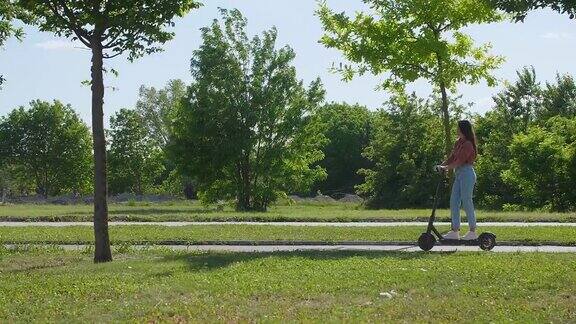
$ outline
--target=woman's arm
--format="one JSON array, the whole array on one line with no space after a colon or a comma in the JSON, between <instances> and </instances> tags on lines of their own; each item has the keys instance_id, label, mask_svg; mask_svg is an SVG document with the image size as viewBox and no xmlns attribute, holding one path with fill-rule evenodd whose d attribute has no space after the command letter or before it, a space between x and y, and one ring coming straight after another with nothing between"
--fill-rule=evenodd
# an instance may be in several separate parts
<instances>
[{"instance_id":1,"label":"woman's arm","mask_svg":"<svg viewBox=\"0 0 576 324\"><path fill-rule=\"evenodd\" d=\"M456 168L466 163L474 153L474 148L471 142L466 140L458 151L454 152L454 160L444 166L446 170L451 170Z\"/></svg>"},{"instance_id":2,"label":"woman's arm","mask_svg":"<svg viewBox=\"0 0 576 324\"><path fill-rule=\"evenodd\" d=\"M456 152L458 147L459 141L456 141L450 154L447 159L443 162L441 164L443 167L448 165L454 162L455 158L455 152Z\"/></svg>"}]
</instances>

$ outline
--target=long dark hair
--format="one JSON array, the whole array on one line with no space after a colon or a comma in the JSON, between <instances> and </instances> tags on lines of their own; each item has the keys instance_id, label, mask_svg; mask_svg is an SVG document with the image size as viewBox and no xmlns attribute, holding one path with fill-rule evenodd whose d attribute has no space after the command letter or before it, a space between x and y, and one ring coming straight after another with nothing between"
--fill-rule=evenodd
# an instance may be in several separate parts
<instances>
[{"instance_id":1,"label":"long dark hair","mask_svg":"<svg viewBox=\"0 0 576 324\"><path fill-rule=\"evenodd\" d=\"M477 152L477 141L476 136L471 123L467 120L461 120L458 122L458 126L461 133L465 136L466 140L470 141L473 145L475 151Z\"/></svg>"}]
</instances>

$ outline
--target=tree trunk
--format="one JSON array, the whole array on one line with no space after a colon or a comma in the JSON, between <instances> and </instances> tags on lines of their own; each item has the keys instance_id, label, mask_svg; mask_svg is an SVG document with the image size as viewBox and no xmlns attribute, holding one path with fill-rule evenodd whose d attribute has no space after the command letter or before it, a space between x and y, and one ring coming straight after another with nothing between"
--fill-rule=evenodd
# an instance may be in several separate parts
<instances>
[{"instance_id":1,"label":"tree trunk","mask_svg":"<svg viewBox=\"0 0 576 324\"><path fill-rule=\"evenodd\" d=\"M95 249L94 262L105 262L112 261L108 229L107 185L106 164L106 146L103 119L103 101L104 95L103 72L103 57L102 44L95 40L92 46L92 66L91 70L92 82L92 122L93 138L94 160L94 221Z\"/></svg>"},{"instance_id":2,"label":"tree trunk","mask_svg":"<svg viewBox=\"0 0 576 324\"><path fill-rule=\"evenodd\" d=\"M445 134L445 152L447 158L450 153L452 148L451 133L448 98L444 81L440 81L440 87L442 98L442 104L441 108L443 117L443 123Z\"/></svg>"},{"instance_id":3,"label":"tree trunk","mask_svg":"<svg viewBox=\"0 0 576 324\"><path fill-rule=\"evenodd\" d=\"M441 93L441 97L442 103L441 107L443 118L443 123L445 134L445 152L446 158L450 155L452 147L451 135L448 98L446 88L446 84L444 79L443 66L443 62L440 53L436 52L436 56L438 68L437 80ZM438 40L440 39L440 31L434 30L435 35Z\"/></svg>"},{"instance_id":4,"label":"tree trunk","mask_svg":"<svg viewBox=\"0 0 576 324\"><path fill-rule=\"evenodd\" d=\"M237 171L239 178L239 182L240 189L238 194L237 211L248 211L252 209L250 202L250 175L249 160L245 155L241 162L237 163Z\"/></svg>"}]
</instances>

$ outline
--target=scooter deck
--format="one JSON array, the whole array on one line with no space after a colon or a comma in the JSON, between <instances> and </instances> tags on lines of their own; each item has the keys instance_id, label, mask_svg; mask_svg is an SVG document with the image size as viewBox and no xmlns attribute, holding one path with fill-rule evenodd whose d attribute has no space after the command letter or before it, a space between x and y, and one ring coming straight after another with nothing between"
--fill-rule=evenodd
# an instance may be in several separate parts
<instances>
[{"instance_id":1,"label":"scooter deck","mask_svg":"<svg viewBox=\"0 0 576 324\"><path fill-rule=\"evenodd\" d=\"M448 245L467 246L478 246L480 243L478 239L473 240L447 239L441 239L434 245Z\"/></svg>"}]
</instances>

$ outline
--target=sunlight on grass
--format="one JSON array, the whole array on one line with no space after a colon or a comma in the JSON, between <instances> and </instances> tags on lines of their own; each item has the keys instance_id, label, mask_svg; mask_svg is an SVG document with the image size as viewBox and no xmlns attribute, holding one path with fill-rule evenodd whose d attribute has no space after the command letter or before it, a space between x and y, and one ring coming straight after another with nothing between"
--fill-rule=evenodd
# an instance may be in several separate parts
<instances>
[{"instance_id":1,"label":"sunlight on grass","mask_svg":"<svg viewBox=\"0 0 576 324\"><path fill-rule=\"evenodd\" d=\"M110 236L112 244L196 244L206 242L239 241L319 241L330 242L353 241L372 241L376 242L399 241L411 243L415 242L420 234L425 230L425 226L377 227L339 227L317 226L313 227L291 226L243 225L196 225L176 227L141 225L132 225L128 226L114 226L110 228ZM62 228L48 227L0 227L0 243L47 243L92 244L94 239L93 228L86 226L71 226ZM556 227L488 227L478 229L482 231L490 231L496 234L498 242L512 242L528 244L545 244L576 245L576 227ZM443 226L438 229L444 231L448 231L448 226Z\"/></svg>"},{"instance_id":2,"label":"sunlight on grass","mask_svg":"<svg viewBox=\"0 0 576 324\"><path fill-rule=\"evenodd\" d=\"M368 210L357 204L348 203L275 205L266 213L255 212L241 213L234 211L232 207L228 206L221 211L211 206L205 206L197 202L180 201L164 203L146 203L138 202L133 205L125 204L111 204L109 214L111 221L255 221L405 221L426 221L431 213L429 209L377 210ZM92 205L29 205L12 205L0 206L0 221L92 221ZM479 221L558 221L563 222L576 221L576 213L518 212L508 212L486 211L478 210L477 215ZM449 211L443 209L437 212L439 221L449 221Z\"/></svg>"},{"instance_id":3,"label":"sunlight on grass","mask_svg":"<svg viewBox=\"0 0 576 324\"><path fill-rule=\"evenodd\" d=\"M496 322L510 321L525 322L569 322L576 320L576 275L573 255L532 253L514 254L460 253L304 252L254 254L230 253L182 253L155 250L146 252L131 252L117 256L113 263L93 265L90 255L77 252L45 251L0 252L0 321L14 322L47 321L134 321L138 322L159 321L166 322L189 321L212 322L281 321L390 321L459 322L463 321Z\"/></svg>"}]
</instances>

